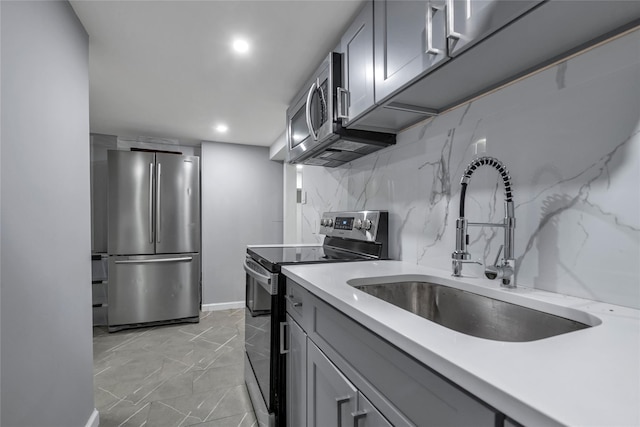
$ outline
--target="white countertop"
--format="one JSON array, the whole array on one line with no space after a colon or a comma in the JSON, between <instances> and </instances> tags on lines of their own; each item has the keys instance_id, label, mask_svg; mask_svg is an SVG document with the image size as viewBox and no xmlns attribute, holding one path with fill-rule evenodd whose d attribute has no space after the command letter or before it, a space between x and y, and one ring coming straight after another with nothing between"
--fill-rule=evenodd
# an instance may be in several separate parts
<instances>
[{"instance_id":1,"label":"white countertop","mask_svg":"<svg viewBox=\"0 0 640 427\"><path fill-rule=\"evenodd\" d=\"M619 306L521 287L514 290L501 289L498 281L474 278L453 278L449 271L419 266L398 261L371 261L367 262L298 265L282 267L283 272L309 291L457 384L515 420L528 426L565 425L578 426L640 426L640 311ZM582 330L531 342L500 342L469 336L436 324L360 291L348 285L347 280L400 275L415 275L437 277L440 283L521 305L567 317L582 315L602 324Z\"/></svg>"}]
</instances>

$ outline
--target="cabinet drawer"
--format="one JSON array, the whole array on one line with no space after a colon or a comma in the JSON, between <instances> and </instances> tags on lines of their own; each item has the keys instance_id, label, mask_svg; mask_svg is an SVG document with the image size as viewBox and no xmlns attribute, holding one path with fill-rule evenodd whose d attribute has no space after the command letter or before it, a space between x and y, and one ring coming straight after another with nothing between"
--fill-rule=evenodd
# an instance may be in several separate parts
<instances>
[{"instance_id":1,"label":"cabinet drawer","mask_svg":"<svg viewBox=\"0 0 640 427\"><path fill-rule=\"evenodd\" d=\"M107 304L107 282L93 282L92 285L92 305L100 305Z\"/></svg>"},{"instance_id":2,"label":"cabinet drawer","mask_svg":"<svg viewBox=\"0 0 640 427\"><path fill-rule=\"evenodd\" d=\"M448 381L357 323L320 300L314 298L313 305L312 325L310 337L335 363L356 386L396 425L393 418L398 414L386 414L383 408L390 403L403 417L418 426L436 425L441 426L495 426L496 412L476 398Z\"/></svg>"},{"instance_id":3,"label":"cabinet drawer","mask_svg":"<svg viewBox=\"0 0 640 427\"><path fill-rule=\"evenodd\" d=\"M308 320L305 320L305 311L309 313L309 308L311 301L311 296L309 292L294 282L289 279L287 279L284 297L286 302L286 310L289 315L301 325L304 329L308 329Z\"/></svg>"}]
</instances>

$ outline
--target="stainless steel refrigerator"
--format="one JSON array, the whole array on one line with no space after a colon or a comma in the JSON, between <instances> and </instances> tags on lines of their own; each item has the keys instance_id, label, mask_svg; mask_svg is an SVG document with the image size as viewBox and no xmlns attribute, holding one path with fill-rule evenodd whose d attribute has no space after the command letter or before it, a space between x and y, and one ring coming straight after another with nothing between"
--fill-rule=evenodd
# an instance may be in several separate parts
<instances>
[{"instance_id":1,"label":"stainless steel refrigerator","mask_svg":"<svg viewBox=\"0 0 640 427\"><path fill-rule=\"evenodd\" d=\"M187 321L197 322L199 317L200 299L200 202L199 157L174 154L139 151L108 151L108 252L109 256L108 303L108 325L110 331L156 322Z\"/></svg>"}]
</instances>

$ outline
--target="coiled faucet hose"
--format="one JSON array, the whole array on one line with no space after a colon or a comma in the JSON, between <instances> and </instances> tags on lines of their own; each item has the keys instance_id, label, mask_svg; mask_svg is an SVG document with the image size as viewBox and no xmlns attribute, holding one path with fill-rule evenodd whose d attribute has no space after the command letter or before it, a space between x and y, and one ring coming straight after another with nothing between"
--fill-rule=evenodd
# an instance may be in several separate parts
<instances>
[{"instance_id":1,"label":"coiled faucet hose","mask_svg":"<svg viewBox=\"0 0 640 427\"><path fill-rule=\"evenodd\" d=\"M488 156L483 156L472 161L466 168L461 179L460 212L460 216L462 219L465 215L465 199L467 186L472 175L480 166L486 165L494 167L502 177L505 189L505 202L513 202L512 189L512 181L509 172L504 164L496 158Z\"/></svg>"}]
</instances>

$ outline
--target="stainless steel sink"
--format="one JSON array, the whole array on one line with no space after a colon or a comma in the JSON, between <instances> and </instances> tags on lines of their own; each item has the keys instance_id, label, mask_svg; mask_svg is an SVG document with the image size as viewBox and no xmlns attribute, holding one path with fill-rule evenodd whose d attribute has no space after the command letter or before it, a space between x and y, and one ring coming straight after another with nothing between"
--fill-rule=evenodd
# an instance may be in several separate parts
<instances>
[{"instance_id":1,"label":"stainless steel sink","mask_svg":"<svg viewBox=\"0 0 640 427\"><path fill-rule=\"evenodd\" d=\"M591 327L591 325L485 296L434 283L418 281L357 285L352 283L353 287L417 315L453 330L472 336L493 340L511 342L523 342L532 341L567 333Z\"/></svg>"}]
</instances>

